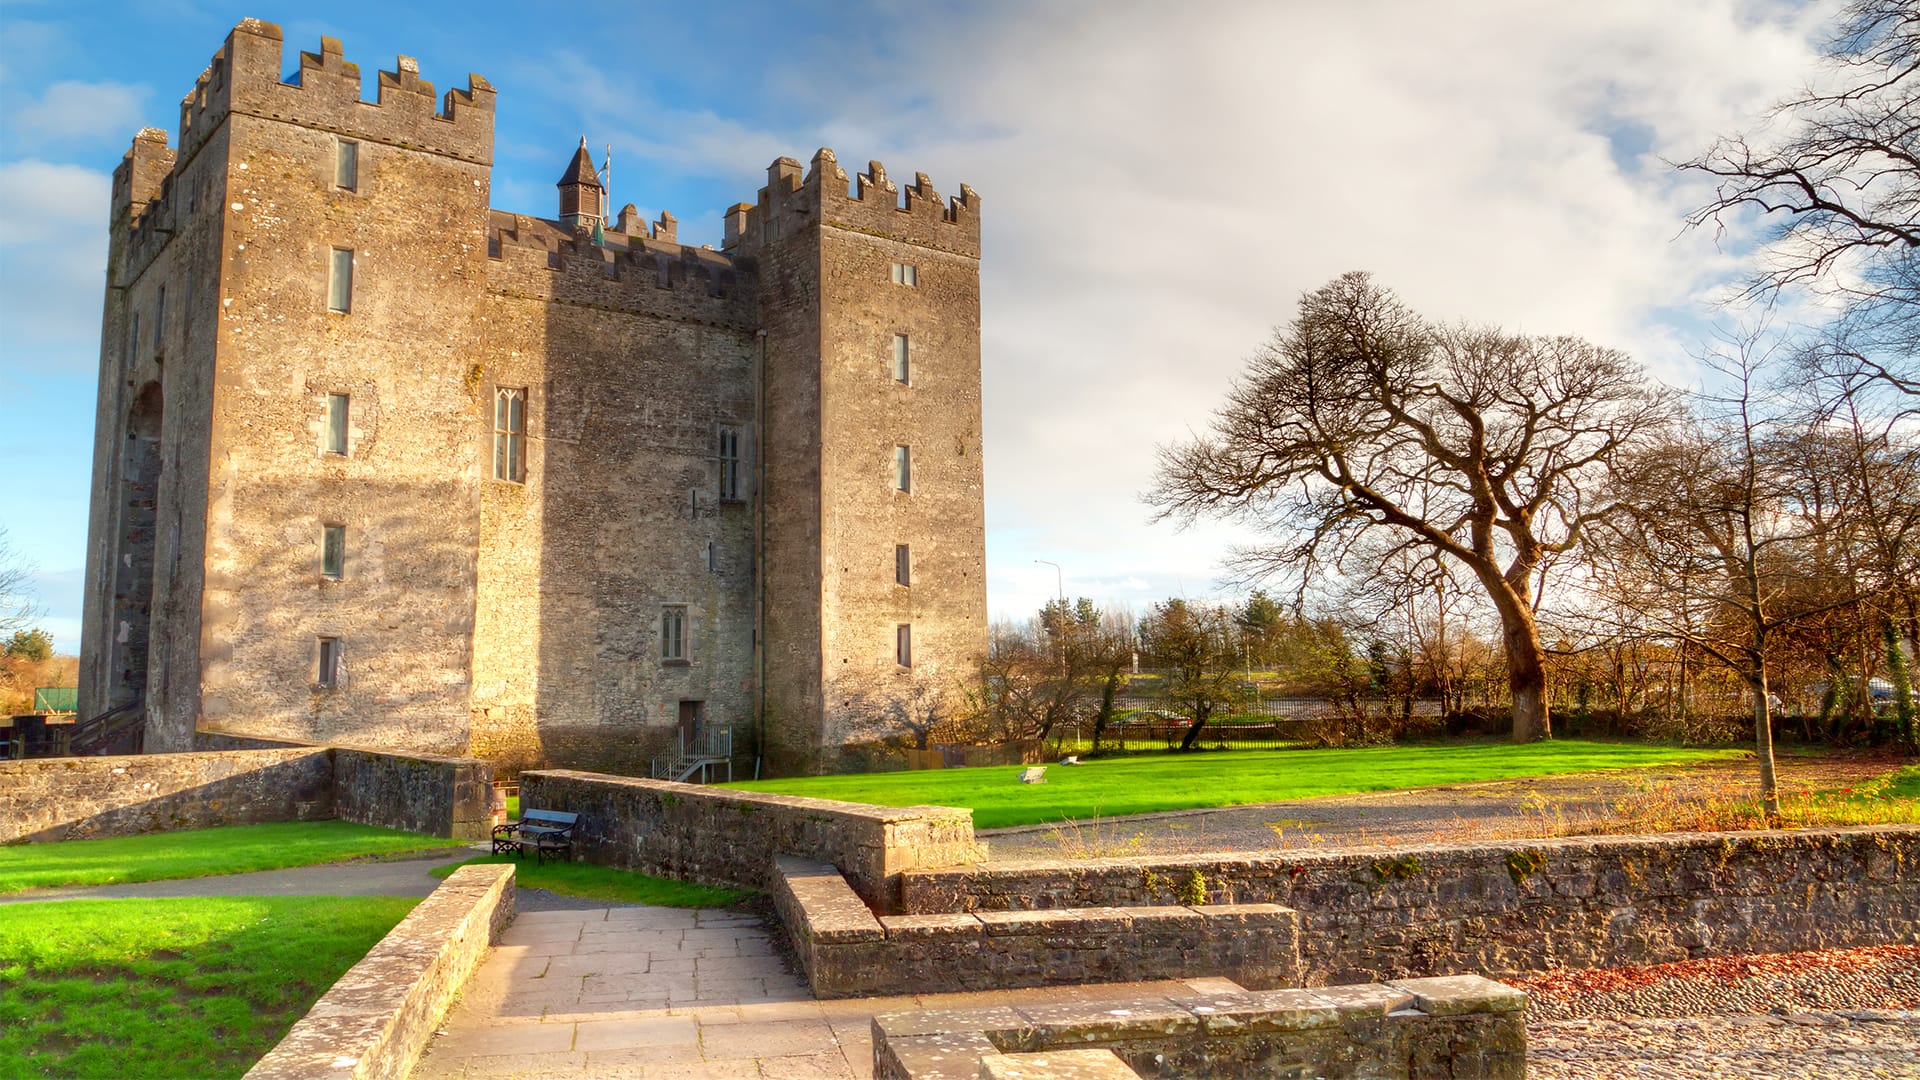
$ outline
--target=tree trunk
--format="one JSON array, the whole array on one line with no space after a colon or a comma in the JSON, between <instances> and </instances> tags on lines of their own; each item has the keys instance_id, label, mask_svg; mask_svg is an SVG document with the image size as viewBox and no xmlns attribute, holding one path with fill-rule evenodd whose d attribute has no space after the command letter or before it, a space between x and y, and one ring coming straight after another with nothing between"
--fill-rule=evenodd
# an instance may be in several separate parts
<instances>
[{"instance_id":1,"label":"tree trunk","mask_svg":"<svg viewBox=\"0 0 1920 1080\"><path fill-rule=\"evenodd\" d=\"M1768 684L1764 664L1760 664L1750 677L1750 685L1755 701L1754 711L1756 752L1760 768L1760 790L1764 816L1769 828L1777 828L1781 826L1768 693Z\"/></svg>"},{"instance_id":2,"label":"tree trunk","mask_svg":"<svg viewBox=\"0 0 1920 1080\"><path fill-rule=\"evenodd\" d=\"M1551 738L1552 732L1546 693L1545 654L1531 611L1520 605L1502 605L1501 611L1512 708L1512 741L1522 743Z\"/></svg>"},{"instance_id":3,"label":"tree trunk","mask_svg":"<svg viewBox=\"0 0 1920 1080\"><path fill-rule=\"evenodd\" d=\"M1202 729L1210 714L1210 710L1196 710L1192 723L1182 740L1178 750L1185 751L1191 750L1198 740Z\"/></svg>"}]
</instances>

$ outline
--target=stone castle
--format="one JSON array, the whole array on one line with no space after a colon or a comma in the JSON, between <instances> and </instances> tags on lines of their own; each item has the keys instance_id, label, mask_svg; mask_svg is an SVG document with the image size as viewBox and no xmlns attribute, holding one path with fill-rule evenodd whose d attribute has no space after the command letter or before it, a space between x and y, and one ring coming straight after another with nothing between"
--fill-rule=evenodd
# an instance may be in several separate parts
<instances>
[{"instance_id":1,"label":"stone castle","mask_svg":"<svg viewBox=\"0 0 1920 1080\"><path fill-rule=\"evenodd\" d=\"M918 682L959 679L986 649L977 194L942 200L924 174L900 186L875 162L851 182L831 151L774 161L756 202L728 209L722 250L680 244L671 214L646 223L630 205L614 214L584 139L559 182L555 218L490 207L495 89L477 74L439 101L410 57L378 75L375 101L332 38L286 73L279 27L250 19L238 24L183 102L177 147L158 128L140 131L113 179L82 649L81 714L142 715L146 751L189 750L196 730L487 757L510 768L541 764L636 772L684 732L729 726L737 753L780 773L830 767L848 732L847 693L905 700Z\"/></svg>"}]
</instances>

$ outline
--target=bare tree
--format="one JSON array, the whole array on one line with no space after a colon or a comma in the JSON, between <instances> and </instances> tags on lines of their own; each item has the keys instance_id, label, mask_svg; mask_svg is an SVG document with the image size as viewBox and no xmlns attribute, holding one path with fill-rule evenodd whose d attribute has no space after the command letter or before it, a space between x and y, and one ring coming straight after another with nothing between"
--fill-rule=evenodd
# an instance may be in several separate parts
<instances>
[{"instance_id":1,"label":"bare tree","mask_svg":"<svg viewBox=\"0 0 1920 1080\"><path fill-rule=\"evenodd\" d=\"M1798 455L1792 421L1779 413L1780 399L1765 394L1758 380L1767 358L1753 339L1745 339L1733 355L1708 360L1731 384L1726 392L1699 398L1703 419L1640 455L1622 470L1622 484L1632 495L1622 503L1630 510L1597 527L1591 546L1597 582L1634 606L1637 614L1686 646L1699 650L1740 677L1750 695L1762 804L1769 821L1777 821L1779 804L1773 754L1771 656L1786 629L1852 601L1850 586L1819 553L1833 532L1832 520L1819 506Z\"/></svg>"},{"instance_id":2,"label":"bare tree","mask_svg":"<svg viewBox=\"0 0 1920 1080\"><path fill-rule=\"evenodd\" d=\"M1363 273L1350 273L1303 297L1295 320L1256 355L1205 437L1163 449L1156 487L1147 498L1166 517L1188 524L1206 515L1247 522L1278 542L1238 553L1237 566L1247 575L1288 574L1303 591L1318 570L1348 568L1357 541L1385 533L1394 548L1433 552L1458 563L1478 581L1501 619L1516 742L1550 737L1543 650L1535 619L1537 575L1550 554L1572 550L1591 522L1612 512L1611 504L1593 498L1621 454L1663 430L1672 415L1672 395L1651 383L1626 355L1575 338L1518 336L1487 328L1437 326L1421 318Z\"/></svg>"},{"instance_id":3,"label":"bare tree","mask_svg":"<svg viewBox=\"0 0 1920 1080\"><path fill-rule=\"evenodd\" d=\"M39 616L39 609L31 600L27 592L34 568L17 553L8 540L5 528L0 526L0 636L9 635L30 625Z\"/></svg>"}]
</instances>

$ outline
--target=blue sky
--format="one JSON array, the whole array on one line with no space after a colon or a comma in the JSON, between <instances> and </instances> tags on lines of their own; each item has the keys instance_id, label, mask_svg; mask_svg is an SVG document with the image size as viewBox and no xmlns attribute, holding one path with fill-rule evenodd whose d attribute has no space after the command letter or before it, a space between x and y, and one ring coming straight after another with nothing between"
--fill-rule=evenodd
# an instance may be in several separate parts
<instances>
[{"instance_id":1,"label":"blue sky","mask_svg":"<svg viewBox=\"0 0 1920 1080\"><path fill-rule=\"evenodd\" d=\"M831 145L848 166L879 158L896 177L926 171L943 194L969 182L984 197L983 317L990 601L996 615L1025 615L1054 592L1057 561L1068 592L1141 607L1157 597L1213 594L1228 534L1152 525L1137 495L1151 484L1154 446L1204 426L1234 373L1303 292L1350 268L1369 269L1427 314L1581 336L1629 350L1665 377L1682 380L1740 254L1679 226L1702 193L1664 166L1745 125L1804 76L1831 3L1635 0L1583 5L1514 3L944 3L227 5L166 2L97 5L0 1L0 461L0 527L38 569L37 590L61 649L76 651L109 174L139 126L177 129L178 101L236 21L250 15L283 25L289 58L333 35L369 81L404 52L442 92L477 71L499 88L493 203L503 209L551 215L555 180L580 136L614 147L614 202L677 215L683 240L718 243L720 210L755 195L770 159Z\"/></svg>"}]
</instances>

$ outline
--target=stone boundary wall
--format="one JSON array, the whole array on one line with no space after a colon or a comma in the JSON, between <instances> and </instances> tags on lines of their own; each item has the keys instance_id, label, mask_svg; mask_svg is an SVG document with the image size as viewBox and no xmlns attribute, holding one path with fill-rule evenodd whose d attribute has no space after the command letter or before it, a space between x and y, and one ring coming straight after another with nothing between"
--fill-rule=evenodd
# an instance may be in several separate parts
<instances>
[{"instance_id":1,"label":"stone boundary wall","mask_svg":"<svg viewBox=\"0 0 1920 1080\"><path fill-rule=\"evenodd\" d=\"M1557 969L1659 963L1704 956L1799 951L1920 940L1920 825L1845 829L1607 837L1399 847L1388 849L1094 860L907 873L902 880L902 911L928 913L1143 905L1163 902L1168 883L1188 882L1198 872L1209 897L1220 901L1279 903L1300 912L1302 986L1474 971L1503 976Z\"/></svg>"},{"instance_id":2,"label":"stone boundary wall","mask_svg":"<svg viewBox=\"0 0 1920 1080\"><path fill-rule=\"evenodd\" d=\"M459 839L483 839L490 835L492 820L492 764L481 760L423 755L407 755L334 747L333 752L336 816L345 820Z\"/></svg>"},{"instance_id":3,"label":"stone boundary wall","mask_svg":"<svg viewBox=\"0 0 1920 1080\"><path fill-rule=\"evenodd\" d=\"M832 864L844 873L855 890L874 910L897 910L900 874L910 870L971 864L985 861L986 847L974 838L971 810L928 806L893 808L567 770L524 771L520 777L520 807L579 813L574 852L593 862L704 883L769 889L776 855L782 853Z\"/></svg>"},{"instance_id":4,"label":"stone boundary wall","mask_svg":"<svg viewBox=\"0 0 1920 1080\"><path fill-rule=\"evenodd\" d=\"M0 843L90 839L241 824L338 819L459 839L486 837L491 819L491 765L481 760L402 755L326 746L291 744L283 748L210 750L184 753L0 760Z\"/></svg>"},{"instance_id":5,"label":"stone boundary wall","mask_svg":"<svg viewBox=\"0 0 1920 1080\"><path fill-rule=\"evenodd\" d=\"M324 748L285 749L172 754L47 758L0 761L0 843L41 842L101 838L229 825L328 819L335 816L334 768L331 752Z\"/></svg>"},{"instance_id":6,"label":"stone boundary wall","mask_svg":"<svg viewBox=\"0 0 1920 1080\"><path fill-rule=\"evenodd\" d=\"M1062 909L876 917L833 865L780 855L771 893L797 959L816 998L835 998L1224 976L1261 989L1296 985L1299 972L1299 926L1294 911L1268 904Z\"/></svg>"},{"instance_id":7,"label":"stone boundary wall","mask_svg":"<svg viewBox=\"0 0 1920 1080\"><path fill-rule=\"evenodd\" d=\"M1143 997L1135 1001L1064 1002L969 1010L933 1010L877 1016L871 1023L875 1080L970 1080L990 1076L1168 1076L1227 1079L1256 1076L1323 1076L1472 1077L1478 1080L1523 1080L1526 1073L1525 994L1475 975L1303 990ZM1132 1068L1127 1072L1069 1072L1065 1060L1022 1057L1046 1051L1108 1050ZM1019 1070L990 1071L1002 1056L1019 1056Z\"/></svg>"},{"instance_id":8,"label":"stone boundary wall","mask_svg":"<svg viewBox=\"0 0 1920 1080\"><path fill-rule=\"evenodd\" d=\"M250 1080L383 1080L408 1076L454 999L514 915L515 885L512 865L474 865L457 869L325 993L277 1046L244 1075Z\"/></svg>"},{"instance_id":9,"label":"stone boundary wall","mask_svg":"<svg viewBox=\"0 0 1920 1080\"><path fill-rule=\"evenodd\" d=\"M273 739L202 728L193 733L193 751L272 749L300 747L317 747L325 745L294 740Z\"/></svg>"}]
</instances>

